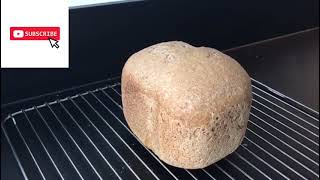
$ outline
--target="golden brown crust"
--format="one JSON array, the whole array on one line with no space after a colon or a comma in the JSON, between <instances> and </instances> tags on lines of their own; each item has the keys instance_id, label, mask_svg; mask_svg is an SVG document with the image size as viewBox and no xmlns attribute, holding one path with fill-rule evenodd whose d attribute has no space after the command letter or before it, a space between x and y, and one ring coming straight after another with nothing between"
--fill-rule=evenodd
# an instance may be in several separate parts
<instances>
[{"instance_id":1,"label":"golden brown crust","mask_svg":"<svg viewBox=\"0 0 320 180\"><path fill-rule=\"evenodd\" d=\"M212 48L197 47L181 42L174 41L157 44L144 49L131 56L126 63L122 73L122 97L124 114L130 128L145 145L152 150L164 161L174 166L193 169L205 167L219 160L234 151L242 141L248 121L252 95L250 78L243 68L232 58Z\"/></svg>"}]
</instances>

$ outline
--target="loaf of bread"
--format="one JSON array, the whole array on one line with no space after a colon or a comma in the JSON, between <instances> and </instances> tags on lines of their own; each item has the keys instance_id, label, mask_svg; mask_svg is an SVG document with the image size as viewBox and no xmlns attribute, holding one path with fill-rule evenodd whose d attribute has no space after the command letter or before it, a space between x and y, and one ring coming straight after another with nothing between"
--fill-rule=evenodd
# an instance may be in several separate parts
<instances>
[{"instance_id":1,"label":"loaf of bread","mask_svg":"<svg viewBox=\"0 0 320 180\"><path fill-rule=\"evenodd\" d=\"M230 57L212 48L202 47L195 47L183 42L174 41L157 44L146 48L132 55L125 64L122 73L122 98L124 115L131 130L147 148L151 149L161 160L173 166L190 169L204 168L218 161L234 151L242 142L246 130L252 98L250 78L240 64Z\"/></svg>"}]
</instances>

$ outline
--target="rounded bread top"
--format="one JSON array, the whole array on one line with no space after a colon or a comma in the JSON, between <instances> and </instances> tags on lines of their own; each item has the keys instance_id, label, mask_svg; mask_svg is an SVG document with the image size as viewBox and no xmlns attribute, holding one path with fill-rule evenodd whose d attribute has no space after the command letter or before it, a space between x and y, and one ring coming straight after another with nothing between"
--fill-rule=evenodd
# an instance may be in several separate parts
<instances>
[{"instance_id":1,"label":"rounded bread top","mask_svg":"<svg viewBox=\"0 0 320 180\"><path fill-rule=\"evenodd\" d=\"M155 99L159 106L169 114L185 122L191 126L197 126L207 122L217 113L223 111L230 106L236 105L245 101L251 102L251 84L250 77L237 61L213 48L201 47L195 47L180 41L171 41L157 44L146 48L132 55L126 63L123 69L123 77L127 77L137 85L142 93Z\"/></svg>"}]
</instances>

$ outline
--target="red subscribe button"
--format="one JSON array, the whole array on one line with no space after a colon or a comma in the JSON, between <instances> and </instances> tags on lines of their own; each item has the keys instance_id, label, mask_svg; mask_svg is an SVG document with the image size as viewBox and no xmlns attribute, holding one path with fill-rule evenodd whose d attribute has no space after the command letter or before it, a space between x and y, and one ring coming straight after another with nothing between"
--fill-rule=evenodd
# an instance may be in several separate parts
<instances>
[{"instance_id":1,"label":"red subscribe button","mask_svg":"<svg viewBox=\"0 0 320 180\"><path fill-rule=\"evenodd\" d=\"M10 40L47 40L50 38L57 40L60 40L60 27L10 27Z\"/></svg>"}]
</instances>

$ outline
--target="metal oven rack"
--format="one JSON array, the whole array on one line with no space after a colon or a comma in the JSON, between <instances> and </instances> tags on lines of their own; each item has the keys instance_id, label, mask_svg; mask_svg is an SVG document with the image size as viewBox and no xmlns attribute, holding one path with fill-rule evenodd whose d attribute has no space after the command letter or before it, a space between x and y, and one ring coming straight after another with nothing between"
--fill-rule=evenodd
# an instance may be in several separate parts
<instances>
[{"instance_id":1,"label":"metal oven rack","mask_svg":"<svg viewBox=\"0 0 320 180\"><path fill-rule=\"evenodd\" d=\"M122 111L120 80L119 78L112 82L108 81L95 84L95 88L90 90L87 86L67 90L67 96L48 102L36 106L32 105L14 113L10 113L2 124L2 132L13 153L22 175L26 179L173 179L279 179L319 179L319 114L303 105L275 91L256 80L252 78L253 96L253 101L249 123L244 141L236 151L222 160L204 169L192 170L176 168L163 162L151 151L142 145L126 124Z\"/></svg>"}]
</instances>

